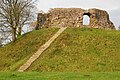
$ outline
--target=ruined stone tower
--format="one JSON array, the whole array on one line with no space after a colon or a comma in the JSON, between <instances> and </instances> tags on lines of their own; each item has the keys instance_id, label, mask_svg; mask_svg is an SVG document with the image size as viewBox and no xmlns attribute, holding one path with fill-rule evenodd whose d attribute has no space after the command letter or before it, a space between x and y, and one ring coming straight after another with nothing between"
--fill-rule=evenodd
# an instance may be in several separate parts
<instances>
[{"instance_id":1,"label":"ruined stone tower","mask_svg":"<svg viewBox=\"0 0 120 80\"><path fill-rule=\"evenodd\" d=\"M45 27L79 27L81 28L86 26L83 25L83 16L85 15L89 16L90 20L90 24L87 26L86 27L93 28L106 29L115 29L114 25L113 24L110 20L109 18L109 14L106 11L97 9L94 8L94 9L85 10L80 8L56 8L49 10L49 12L47 13L39 13L38 15L37 22L37 26L38 28Z\"/></svg>"}]
</instances>

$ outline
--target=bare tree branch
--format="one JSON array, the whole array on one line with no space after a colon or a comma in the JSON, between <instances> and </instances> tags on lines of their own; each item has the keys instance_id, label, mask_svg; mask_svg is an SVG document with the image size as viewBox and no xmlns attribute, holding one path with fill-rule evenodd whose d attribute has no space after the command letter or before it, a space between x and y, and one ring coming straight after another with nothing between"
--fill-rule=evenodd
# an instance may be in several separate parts
<instances>
[{"instance_id":1,"label":"bare tree branch","mask_svg":"<svg viewBox=\"0 0 120 80\"><path fill-rule=\"evenodd\" d=\"M21 34L22 27L30 22L31 22L32 18L33 19L35 11L34 13L34 9L36 8L34 4L36 0L0 0L0 27L4 27L8 28L9 27L11 31L12 29L12 40L15 41L17 36L17 33Z\"/></svg>"}]
</instances>

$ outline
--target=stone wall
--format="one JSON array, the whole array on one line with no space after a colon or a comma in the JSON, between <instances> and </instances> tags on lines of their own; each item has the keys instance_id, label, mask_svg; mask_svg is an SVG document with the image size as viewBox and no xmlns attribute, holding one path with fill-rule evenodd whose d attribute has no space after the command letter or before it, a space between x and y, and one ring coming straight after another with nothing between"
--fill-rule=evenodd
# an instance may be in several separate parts
<instances>
[{"instance_id":1,"label":"stone wall","mask_svg":"<svg viewBox=\"0 0 120 80\"><path fill-rule=\"evenodd\" d=\"M40 28L45 27L81 27L79 28L86 27L92 28L107 29L115 29L114 25L113 24L110 20L109 18L109 14L106 11L97 9L92 9L86 10L79 8L53 8L55 9L51 9L47 12L49 13L39 13L38 15L37 22L37 26L35 26ZM86 26L83 25L83 16L85 15L89 16L90 20L90 24Z\"/></svg>"}]
</instances>

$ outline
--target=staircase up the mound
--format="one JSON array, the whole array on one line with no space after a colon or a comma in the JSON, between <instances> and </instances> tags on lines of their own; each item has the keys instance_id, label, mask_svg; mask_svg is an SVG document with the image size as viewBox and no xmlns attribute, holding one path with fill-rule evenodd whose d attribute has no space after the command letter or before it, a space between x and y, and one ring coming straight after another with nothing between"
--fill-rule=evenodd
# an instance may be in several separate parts
<instances>
[{"instance_id":1,"label":"staircase up the mound","mask_svg":"<svg viewBox=\"0 0 120 80\"><path fill-rule=\"evenodd\" d=\"M30 67L33 62L41 55L41 53L45 51L56 38L67 28L65 27L61 27L63 28L60 28L58 32L50 39L44 44L39 48L39 50L30 57L25 64L24 64L17 70L20 72L24 72L26 69Z\"/></svg>"}]
</instances>

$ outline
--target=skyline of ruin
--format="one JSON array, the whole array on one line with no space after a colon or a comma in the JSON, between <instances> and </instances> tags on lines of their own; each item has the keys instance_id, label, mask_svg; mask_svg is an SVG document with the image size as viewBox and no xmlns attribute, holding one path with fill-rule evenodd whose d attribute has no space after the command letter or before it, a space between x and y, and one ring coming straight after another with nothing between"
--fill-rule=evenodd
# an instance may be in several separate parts
<instances>
[{"instance_id":1,"label":"skyline of ruin","mask_svg":"<svg viewBox=\"0 0 120 80\"><path fill-rule=\"evenodd\" d=\"M119 0L113 1L115 0L104 0L106 1L100 0L95 1L97 0L90 0L92 1L86 0L71 0L73 1L67 0L60 0L62 1L54 0L50 1L46 0L43 1L39 0L37 3L37 8L40 10L38 11L43 10L45 12L46 12L51 8L84 8L82 9L96 8L100 9L105 10L109 13L110 17L110 19L114 24L117 28L120 24L119 25L120 21L120 15L119 17L120 11L120 4L119 6L120 1Z\"/></svg>"}]
</instances>

